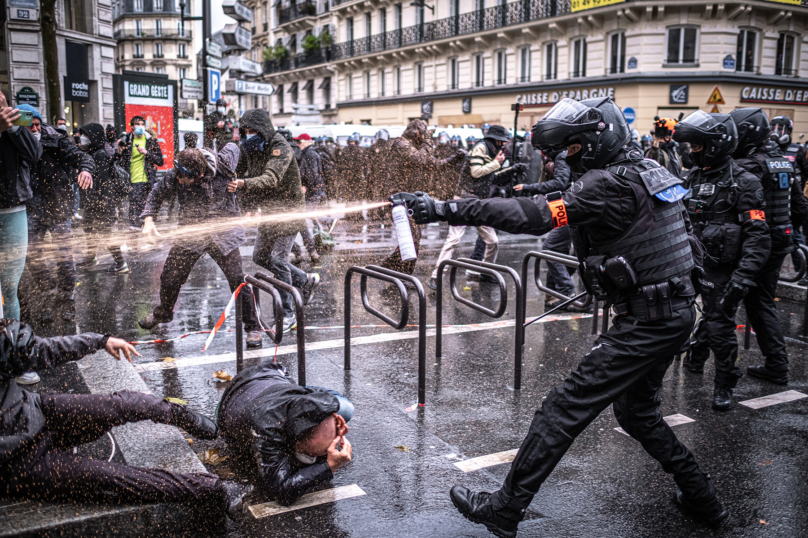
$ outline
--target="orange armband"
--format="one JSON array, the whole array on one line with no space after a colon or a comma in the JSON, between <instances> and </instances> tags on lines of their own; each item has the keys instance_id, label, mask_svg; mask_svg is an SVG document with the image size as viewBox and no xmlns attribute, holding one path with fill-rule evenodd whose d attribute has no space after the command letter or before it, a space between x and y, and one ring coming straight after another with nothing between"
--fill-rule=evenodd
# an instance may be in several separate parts
<instances>
[{"instance_id":1,"label":"orange armband","mask_svg":"<svg viewBox=\"0 0 808 538\"><path fill-rule=\"evenodd\" d=\"M761 210L750 210L742 214L742 221L755 220L761 220L765 221L765 212Z\"/></svg>"},{"instance_id":2,"label":"orange armband","mask_svg":"<svg viewBox=\"0 0 808 538\"><path fill-rule=\"evenodd\" d=\"M569 225L568 224L568 216L564 200L561 198L547 202L552 214L553 222L553 227L557 228Z\"/></svg>"}]
</instances>

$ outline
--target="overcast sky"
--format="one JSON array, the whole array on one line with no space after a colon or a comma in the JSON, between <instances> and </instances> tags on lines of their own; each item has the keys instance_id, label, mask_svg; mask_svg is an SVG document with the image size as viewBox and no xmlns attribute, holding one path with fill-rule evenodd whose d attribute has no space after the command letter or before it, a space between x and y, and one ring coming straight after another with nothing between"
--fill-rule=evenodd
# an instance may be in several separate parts
<instances>
[{"instance_id":1,"label":"overcast sky","mask_svg":"<svg viewBox=\"0 0 808 538\"><path fill-rule=\"evenodd\" d=\"M222 29L224 25L237 22L228 16L224 15L221 0L211 0L211 14L212 32L214 33ZM201 33L202 27L202 22L193 22L194 34L194 40L195 50L199 50L202 45ZM201 16L202 12L202 0L194 0L194 16Z\"/></svg>"}]
</instances>

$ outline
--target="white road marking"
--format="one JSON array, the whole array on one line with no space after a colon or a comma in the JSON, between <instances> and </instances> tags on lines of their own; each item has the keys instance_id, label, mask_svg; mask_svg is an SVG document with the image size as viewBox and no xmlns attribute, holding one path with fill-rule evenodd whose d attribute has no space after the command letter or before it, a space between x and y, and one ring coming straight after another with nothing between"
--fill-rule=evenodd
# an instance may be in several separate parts
<instances>
[{"instance_id":1,"label":"white road marking","mask_svg":"<svg viewBox=\"0 0 808 538\"><path fill-rule=\"evenodd\" d=\"M140 373L151 371L165 370L235 361L237 357L234 352L215 355L191 357L168 362L159 361L147 363L135 364L134 369ZM418 338L418 330L400 332L386 333L351 338L352 346ZM512 327L514 326L514 320L502 320L498 321L443 328L443 335L457 334ZM344 348L344 338L306 343L306 350L311 351L327 349ZM267 357L276 355L274 346L262 349L243 352L246 359ZM552 315L542 319L539 323L579 319L591 317L591 314L574 315ZM277 347L277 355L282 355L295 354L297 350L297 344ZM427 329L427 337L435 336L435 329Z\"/></svg>"},{"instance_id":2,"label":"white road marking","mask_svg":"<svg viewBox=\"0 0 808 538\"><path fill-rule=\"evenodd\" d=\"M514 449L507 451L473 458L454 463L455 466L464 472L469 472L500 464L509 463L513 461L519 449Z\"/></svg>"},{"instance_id":3,"label":"white road marking","mask_svg":"<svg viewBox=\"0 0 808 538\"><path fill-rule=\"evenodd\" d=\"M675 414L662 418L670 427L688 423L695 422L695 419L693 419L681 414ZM620 427L614 429L620 433L628 436L629 434L624 430Z\"/></svg>"},{"instance_id":4,"label":"white road marking","mask_svg":"<svg viewBox=\"0 0 808 538\"><path fill-rule=\"evenodd\" d=\"M310 507L366 495L366 494L358 485L354 484L348 486L344 486L307 494L302 496L293 504L289 506L283 506L275 502L271 502L249 506L249 509L253 516L257 519L278 515Z\"/></svg>"},{"instance_id":5,"label":"white road marking","mask_svg":"<svg viewBox=\"0 0 808 538\"><path fill-rule=\"evenodd\" d=\"M808 397L808 395L792 390L787 391L770 395L739 402L739 404L754 409L758 409L774 405L793 401Z\"/></svg>"}]
</instances>

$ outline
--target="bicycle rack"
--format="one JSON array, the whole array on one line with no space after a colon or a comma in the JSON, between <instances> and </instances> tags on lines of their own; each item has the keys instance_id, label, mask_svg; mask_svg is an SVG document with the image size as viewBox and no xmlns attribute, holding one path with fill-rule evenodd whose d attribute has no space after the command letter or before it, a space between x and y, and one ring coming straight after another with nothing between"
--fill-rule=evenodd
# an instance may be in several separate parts
<instances>
[{"instance_id":1,"label":"bicycle rack","mask_svg":"<svg viewBox=\"0 0 808 538\"><path fill-rule=\"evenodd\" d=\"M291 293L295 303L295 309L298 327L296 331L298 364L298 385L306 386L305 333L305 318L302 298L299 291L292 286L262 272L257 272L254 277L249 275L245 276L244 282L270 294L273 298L273 306L275 321L275 331L269 330L268 332L272 341L277 345L281 343L283 336L283 306L277 287ZM240 293L236 302L236 344L237 372L241 372L243 368L243 358L242 297Z\"/></svg>"},{"instance_id":2,"label":"bicycle rack","mask_svg":"<svg viewBox=\"0 0 808 538\"><path fill-rule=\"evenodd\" d=\"M779 277L779 281L790 283L795 283L804 277L808 268L808 246L804 245L798 245L796 252L800 262L800 266L796 276L792 277ZM747 317L744 334L744 349L749 351L751 344L751 324ZM805 306L803 322L803 337L808 337L808 298L807 296Z\"/></svg>"},{"instance_id":3,"label":"bicycle rack","mask_svg":"<svg viewBox=\"0 0 808 538\"><path fill-rule=\"evenodd\" d=\"M534 322L542 317L554 312L564 306L571 304L584 309L593 303L593 314L592 335L598 334L597 300L587 294L583 301L577 301L556 291L544 286L540 278L540 263L542 259L549 262L558 263L568 267L579 268L579 262L576 257L551 251L531 251L524 256L521 266L521 277L523 282L527 282L529 270L529 259L535 259L534 268L534 280L539 291L562 300L563 304L558 305L530 322ZM522 294L522 302L526 305L527 286L525 285ZM524 332L528 324L524 318L522 322ZM526 317L526 307L523 311ZM523 343L525 337L523 333Z\"/></svg>"},{"instance_id":4,"label":"bicycle rack","mask_svg":"<svg viewBox=\"0 0 808 538\"><path fill-rule=\"evenodd\" d=\"M425 406L426 334L426 315L427 303L423 287L419 280L415 277L374 265L370 265L366 267L352 266L346 271L344 293L344 320L345 325L344 336L344 369L348 372L351 368L351 349L350 345L351 333L351 286L353 273L361 274L360 286L361 300L365 310L395 329L400 330L406 327L409 317L408 291L401 280L405 280L414 284L419 300L419 347L418 370L418 406ZM394 284L398 289L402 303L401 315L399 321L394 320L370 305L367 293L367 283L368 277Z\"/></svg>"},{"instance_id":5,"label":"bicycle rack","mask_svg":"<svg viewBox=\"0 0 808 538\"><path fill-rule=\"evenodd\" d=\"M463 258L456 260L448 259L441 262L438 267L436 297L437 295L436 332L436 358L442 357L443 274L446 267L450 267L450 288L453 298L457 301L492 318L500 318L504 313L507 306L507 286L500 272L506 272L513 278L516 290L516 310L514 364L514 390L521 390L521 378L523 335L523 328L518 325L524 318L524 305L522 281L514 269L504 266ZM499 308L495 311L460 296L457 290L456 281L457 268L472 270L492 277L496 279L500 289L500 301Z\"/></svg>"}]
</instances>

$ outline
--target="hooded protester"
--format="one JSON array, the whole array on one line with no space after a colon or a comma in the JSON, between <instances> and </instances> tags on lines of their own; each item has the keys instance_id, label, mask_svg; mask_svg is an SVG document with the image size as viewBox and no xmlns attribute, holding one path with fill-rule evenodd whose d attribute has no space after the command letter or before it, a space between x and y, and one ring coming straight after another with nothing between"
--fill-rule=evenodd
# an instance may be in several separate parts
<instances>
[{"instance_id":1,"label":"hooded protester","mask_svg":"<svg viewBox=\"0 0 808 538\"><path fill-rule=\"evenodd\" d=\"M291 148L281 134L277 133L266 111L259 109L251 109L244 112L239 128L244 130L241 148L242 152L236 170L236 178L228 186L229 192L239 192L240 199L246 200L251 208L261 207L264 215L305 210L305 202L298 165ZM306 305L320 281L318 273L306 273L289 263L288 258L297 233L305 231L305 219L297 219L283 222L265 222L260 225L253 255L253 262L268 269L280 280L301 289ZM291 331L297 324L292 295L284 290L279 290L284 310L284 332Z\"/></svg>"},{"instance_id":2,"label":"hooded protester","mask_svg":"<svg viewBox=\"0 0 808 538\"><path fill-rule=\"evenodd\" d=\"M185 149L178 154L175 165L153 189L146 203L142 216L144 220L143 233L159 235L154 224L160 205L176 196L179 203L179 229L192 226L196 228L178 235L169 253L161 274L160 305L138 322L143 329L150 330L159 324L172 321L174 308L181 287L186 281L195 263L207 253L216 262L227 279L231 292L235 291L244 280L240 247L246 240L245 232L241 225L229 222L242 216L236 195L228 191L228 185L234 178L240 152L235 144L229 143L219 153L218 158L206 149ZM245 286L240 293L244 294L244 328L247 333L247 346L251 348L261 347L262 337L256 311L256 306L251 287ZM216 227L217 222L227 224ZM208 230L201 225L211 225Z\"/></svg>"},{"instance_id":3,"label":"hooded protester","mask_svg":"<svg viewBox=\"0 0 808 538\"><path fill-rule=\"evenodd\" d=\"M140 216L142 212L152 186L157 182L157 167L162 166L164 162L162 152L158 142L146 129L145 119L140 116L134 116L130 121L132 131L123 137L119 142L116 160L120 166L130 174L131 190L129 194L129 226L131 230L139 230L143 224Z\"/></svg>"},{"instance_id":4,"label":"hooded protester","mask_svg":"<svg viewBox=\"0 0 808 538\"><path fill-rule=\"evenodd\" d=\"M62 337L42 338L35 336L30 327L15 320L0 319L0 497L46 500L89 500L113 502L173 502L217 500L230 517L238 518L253 487L220 480L214 475L206 473L183 474L159 469L142 468L84 457L71 453L70 448L97 440L114 427L143 420L180 427L198 439L216 439L218 429L213 421L182 406L146 393L122 391L111 394L82 394L32 393L20 388L13 378L24 371L49 369L68 362L76 361L102 348L119 361L123 356L131 362L131 354L139 355L132 345L120 339L93 333Z\"/></svg>"},{"instance_id":5,"label":"hooded protester","mask_svg":"<svg viewBox=\"0 0 808 538\"><path fill-rule=\"evenodd\" d=\"M392 169L387 186L386 196L402 191L421 191L427 188L429 170L449 166L461 161L464 156L460 153L456 153L451 157L441 160L431 153L427 144L428 131L426 123L421 119L411 121L402 135L394 141L391 147L391 155ZM397 246L392 254L382 262L382 267L412 275L417 260L402 261L399 248ZM420 227L410 218L410 226L417 254L420 244L421 234Z\"/></svg>"},{"instance_id":6,"label":"hooded protester","mask_svg":"<svg viewBox=\"0 0 808 538\"><path fill-rule=\"evenodd\" d=\"M85 260L81 265L85 267L91 267L98 264L97 251L100 242L106 243L109 251L113 255L114 263L107 269L107 273L122 274L131 272L124 259L119 245L113 243L111 236L114 223L116 210L125 192L126 185L119 185L114 172L114 161L105 148L105 131L99 123L90 123L80 129L80 149L92 157L96 166L96 171L93 187L87 190L84 202L84 213L83 226L87 240L87 251Z\"/></svg>"},{"instance_id":7,"label":"hooded protester","mask_svg":"<svg viewBox=\"0 0 808 538\"><path fill-rule=\"evenodd\" d=\"M16 109L8 106L5 96L0 91L0 161L4 164L0 169L0 248L0 281L2 289L2 300L6 317L20 319L20 309L17 294L17 287L24 269L28 244L28 233L26 204L33 196L31 185L31 171L42 156L42 148L34 134L27 129L12 124L21 117Z\"/></svg>"},{"instance_id":8,"label":"hooded protester","mask_svg":"<svg viewBox=\"0 0 808 538\"><path fill-rule=\"evenodd\" d=\"M345 436L349 430L346 423L351 420L354 410L353 404L345 397L333 390L297 385L280 364L263 364L243 371L234 378L222 397L217 412L217 420L222 436L240 457L253 459L257 465L265 490L281 505L290 505L302 495L331 480L337 470L352 460L352 446Z\"/></svg>"},{"instance_id":9,"label":"hooded protester","mask_svg":"<svg viewBox=\"0 0 808 538\"><path fill-rule=\"evenodd\" d=\"M74 199L72 185L74 176L83 190L92 187L95 164L91 157L82 152L68 136L43 121L38 111L30 105L20 105L18 109L32 111L34 116L31 126L27 127L38 138L43 150L42 156L33 169L32 185L33 197L27 202L29 245L27 263L30 273L39 292L36 296L42 299L41 305L32 305L31 311L39 311L43 321L51 321L53 304L62 309L65 321L72 321L75 317L74 291L75 287L75 268L72 249L72 223ZM47 260L55 260L57 279L53 279ZM53 247L45 243L49 231Z\"/></svg>"}]
</instances>

